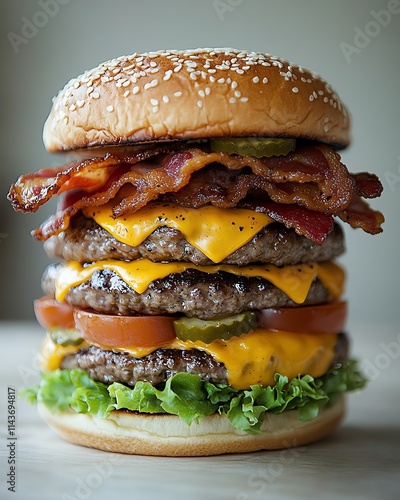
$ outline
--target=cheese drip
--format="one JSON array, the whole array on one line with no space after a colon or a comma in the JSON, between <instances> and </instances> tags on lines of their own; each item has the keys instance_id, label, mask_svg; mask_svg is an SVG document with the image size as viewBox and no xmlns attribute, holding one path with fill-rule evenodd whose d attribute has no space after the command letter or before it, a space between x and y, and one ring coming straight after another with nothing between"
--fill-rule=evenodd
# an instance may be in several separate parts
<instances>
[{"instance_id":1,"label":"cheese drip","mask_svg":"<svg viewBox=\"0 0 400 500\"><path fill-rule=\"evenodd\" d=\"M103 228L119 241L134 247L140 245L156 228L164 226L178 230L182 233L187 241L215 263L220 262L232 253L247 243L260 231L274 220L267 215L250 210L233 208L223 209L211 206L206 206L195 209L182 207L172 203L152 202L133 214L121 218L113 219L112 210L115 200L107 204L84 209L84 215L92 218Z\"/></svg>"},{"instance_id":2,"label":"cheese drip","mask_svg":"<svg viewBox=\"0 0 400 500\"><path fill-rule=\"evenodd\" d=\"M227 370L229 384L235 389L246 389L255 384L260 384L264 386L274 385L274 376L276 372L291 379L299 375L309 374L315 378L323 375L328 369L332 361L337 340L337 334L333 333L315 334L257 329L256 331L226 341L216 340L209 344L198 341L194 342L177 340L161 347L168 349L199 349L211 355L218 361L224 364ZM42 347L42 369L51 371L60 367L62 359L65 355L78 350L83 346L72 346L64 347L55 345L48 336ZM136 358L143 357L157 349L157 345L151 348L117 347L107 347L97 344L101 349L124 352Z\"/></svg>"},{"instance_id":3,"label":"cheese drip","mask_svg":"<svg viewBox=\"0 0 400 500\"><path fill-rule=\"evenodd\" d=\"M256 265L240 267L233 265L196 266L195 264L182 262L156 263L146 259L140 259L130 262L111 260L99 261L85 267L75 261L70 261L60 265L56 279L56 299L62 303L70 288L75 287L88 280L95 271L109 270L113 271L135 291L140 294L146 290L151 282L165 277L173 273L181 273L188 269L195 269L202 272L212 274L221 271L245 277L261 277L269 281L282 291L295 302L300 304L304 302L314 279L318 276L334 298L338 298L343 291L344 283L344 270L335 263L310 263L279 267L272 265Z\"/></svg>"}]
</instances>

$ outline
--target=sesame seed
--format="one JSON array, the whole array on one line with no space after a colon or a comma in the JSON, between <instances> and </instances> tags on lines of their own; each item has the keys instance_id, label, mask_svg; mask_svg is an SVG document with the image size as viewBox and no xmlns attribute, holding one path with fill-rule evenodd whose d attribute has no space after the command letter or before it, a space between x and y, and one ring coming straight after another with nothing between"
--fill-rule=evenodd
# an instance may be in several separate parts
<instances>
[{"instance_id":1,"label":"sesame seed","mask_svg":"<svg viewBox=\"0 0 400 500\"><path fill-rule=\"evenodd\" d=\"M208 69L208 73L212 74L216 73L217 70L213 68L209 68L211 69Z\"/></svg>"},{"instance_id":2,"label":"sesame seed","mask_svg":"<svg viewBox=\"0 0 400 500\"><path fill-rule=\"evenodd\" d=\"M76 104L79 108L83 107L83 106L85 102L84 100L78 100Z\"/></svg>"},{"instance_id":3,"label":"sesame seed","mask_svg":"<svg viewBox=\"0 0 400 500\"><path fill-rule=\"evenodd\" d=\"M199 90L198 93L200 97L205 97L205 91L203 90Z\"/></svg>"},{"instance_id":4,"label":"sesame seed","mask_svg":"<svg viewBox=\"0 0 400 500\"><path fill-rule=\"evenodd\" d=\"M217 81L217 82L222 84L223 82L224 84L225 80L224 78L219 78Z\"/></svg>"},{"instance_id":5,"label":"sesame seed","mask_svg":"<svg viewBox=\"0 0 400 500\"><path fill-rule=\"evenodd\" d=\"M314 99L314 96L312 95L309 96L309 100L311 103Z\"/></svg>"},{"instance_id":6,"label":"sesame seed","mask_svg":"<svg viewBox=\"0 0 400 500\"><path fill-rule=\"evenodd\" d=\"M76 89L80 87L80 82L79 81L75 81L74 84L74 88Z\"/></svg>"},{"instance_id":7,"label":"sesame seed","mask_svg":"<svg viewBox=\"0 0 400 500\"><path fill-rule=\"evenodd\" d=\"M125 97L126 97L130 94L130 90L126 90L123 95Z\"/></svg>"},{"instance_id":8,"label":"sesame seed","mask_svg":"<svg viewBox=\"0 0 400 500\"><path fill-rule=\"evenodd\" d=\"M100 96L98 92L93 92L90 97L96 99L98 99Z\"/></svg>"},{"instance_id":9,"label":"sesame seed","mask_svg":"<svg viewBox=\"0 0 400 500\"><path fill-rule=\"evenodd\" d=\"M211 91L212 90L208 87L205 88L205 93L206 95L210 95Z\"/></svg>"},{"instance_id":10,"label":"sesame seed","mask_svg":"<svg viewBox=\"0 0 400 500\"><path fill-rule=\"evenodd\" d=\"M151 86L151 84L150 83L146 83L144 86L144 90L148 90Z\"/></svg>"},{"instance_id":11,"label":"sesame seed","mask_svg":"<svg viewBox=\"0 0 400 500\"><path fill-rule=\"evenodd\" d=\"M174 69L173 71L176 73L180 71L182 67L182 64L178 64Z\"/></svg>"},{"instance_id":12,"label":"sesame seed","mask_svg":"<svg viewBox=\"0 0 400 500\"><path fill-rule=\"evenodd\" d=\"M174 93L175 98L176 97L178 97L182 96L182 92L180 91L178 91Z\"/></svg>"},{"instance_id":13,"label":"sesame seed","mask_svg":"<svg viewBox=\"0 0 400 500\"><path fill-rule=\"evenodd\" d=\"M260 77L256 76L251 80L255 83L258 83L259 82L259 78Z\"/></svg>"},{"instance_id":14,"label":"sesame seed","mask_svg":"<svg viewBox=\"0 0 400 500\"><path fill-rule=\"evenodd\" d=\"M299 91L298 87L293 87L292 90L293 93L298 93Z\"/></svg>"},{"instance_id":15,"label":"sesame seed","mask_svg":"<svg viewBox=\"0 0 400 500\"><path fill-rule=\"evenodd\" d=\"M264 77L262 81L264 84L268 83L268 81L269 81L267 77Z\"/></svg>"},{"instance_id":16,"label":"sesame seed","mask_svg":"<svg viewBox=\"0 0 400 500\"><path fill-rule=\"evenodd\" d=\"M76 110L76 106L75 104L71 104L69 108L69 111L74 111Z\"/></svg>"},{"instance_id":17,"label":"sesame seed","mask_svg":"<svg viewBox=\"0 0 400 500\"><path fill-rule=\"evenodd\" d=\"M108 112L112 112L114 111L114 107L112 105L108 105L106 108L106 109Z\"/></svg>"},{"instance_id":18,"label":"sesame seed","mask_svg":"<svg viewBox=\"0 0 400 500\"><path fill-rule=\"evenodd\" d=\"M151 61L150 64L151 67L156 67L157 65L158 64L154 61Z\"/></svg>"},{"instance_id":19,"label":"sesame seed","mask_svg":"<svg viewBox=\"0 0 400 500\"><path fill-rule=\"evenodd\" d=\"M238 85L236 81L232 81L231 86L232 89L235 89L237 86Z\"/></svg>"},{"instance_id":20,"label":"sesame seed","mask_svg":"<svg viewBox=\"0 0 400 500\"><path fill-rule=\"evenodd\" d=\"M241 69L236 69L236 72L239 74L244 74L244 71Z\"/></svg>"},{"instance_id":21,"label":"sesame seed","mask_svg":"<svg viewBox=\"0 0 400 500\"><path fill-rule=\"evenodd\" d=\"M190 78L194 80L197 80L197 77L196 72L192 72L191 74L190 72Z\"/></svg>"},{"instance_id":22,"label":"sesame seed","mask_svg":"<svg viewBox=\"0 0 400 500\"><path fill-rule=\"evenodd\" d=\"M163 78L164 81L168 81L170 78L173 72L172 70L167 70Z\"/></svg>"},{"instance_id":23,"label":"sesame seed","mask_svg":"<svg viewBox=\"0 0 400 500\"><path fill-rule=\"evenodd\" d=\"M330 102L329 101L329 98L328 97L324 97L323 101L326 103Z\"/></svg>"},{"instance_id":24,"label":"sesame seed","mask_svg":"<svg viewBox=\"0 0 400 500\"><path fill-rule=\"evenodd\" d=\"M209 78L210 82L213 83L216 81L215 77L213 77L212 74Z\"/></svg>"},{"instance_id":25,"label":"sesame seed","mask_svg":"<svg viewBox=\"0 0 400 500\"><path fill-rule=\"evenodd\" d=\"M140 89L139 86L135 86L132 91L133 94L137 94L138 93Z\"/></svg>"},{"instance_id":26,"label":"sesame seed","mask_svg":"<svg viewBox=\"0 0 400 500\"><path fill-rule=\"evenodd\" d=\"M236 98L232 97L229 99L229 103L233 104L234 103L236 102Z\"/></svg>"},{"instance_id":27,"label":"sesame seed","mask_svg":"<svg viewBox=\"0 0 400 500\"><path fill-rule=\"evenodd\" d=\"M248 98L246 97L241 97L240 100L242 102L247 102L248 100Z\"/></svg>"},{"instance_id":28,"label":"sesame seed","mask_svg":"<svg viewBox=\"0 0 400 500\"><path fill-rule=\"evenodd\" d=\"M87 91L87 95L88 95L92 92L94 91L94 87L93 86L89 86L91 87L88 87Z\"/></svg>"},{"instance_id":29,"label":"sesame seed","mask_svg":"<svg viewBox=\"0 0 400 500\"><path fill-rule=\"evenodd\" d=\"M158 80L157 79L153 79L150 83L151 88L152 87L154 87L158 84Z\"/></svg>"},{"instance_id":30,"label":"sesame seed","mask_svg":"<svg viewBox=\"0 0 400 500\"><path fill-rule=\"evenodd\" d=\"M150 98L150 102L153 106L157 106L159 103L157 99L152 98L151 100Z\"/></svg>"},{"instance_id":31,"label":"sesame seed","mask_svg":"<svg viewBox=\"0 0 400 500\"><path fill-rule=\"evenodd\" d=\"M329 130L329 126L327 125L326 124L323 128L324 132L326 132L326 134Z\"/></svg>"},{"instance_id":32,"label":"sesame seed","mask_svg":"<svg viewBox=\"0 0 400 500\"><path fill-rule=\"evenodd\" d=\"M165 94L162 98L162 99L164 103L168 103L169 101L169 97L166 95Z\"/></svg>"},{"instance_id":33,"label":"sesame seed","mask_svg":"<svg viewBox=\"0 0 400 500\"><path fill-rule=\"evenodd\" d=\"M197 101L197 106L200 108L202 108L203 104L204 103L200 100Z\"/></svg>"},{"instance_id":34,"label":"sesame seed","mask_svg":"<svg viewBox=\"0 0 400 500\"><path fill-rule=\"evenodd\" d=\"M241 96L241 92L239 91L235 91L234 93L235 97L239 98Z\"/></svg>"},{"instance_id":35,"label":"sesame seed","mask_svg":"<svg viewBox=\"0 0 400 500\"><path fill-rule=\"evenodd\" d=\"M159 112L157 111L159 110L158 106L154 106L152 109L153 113Z\"/></svg>"}]
</instances>

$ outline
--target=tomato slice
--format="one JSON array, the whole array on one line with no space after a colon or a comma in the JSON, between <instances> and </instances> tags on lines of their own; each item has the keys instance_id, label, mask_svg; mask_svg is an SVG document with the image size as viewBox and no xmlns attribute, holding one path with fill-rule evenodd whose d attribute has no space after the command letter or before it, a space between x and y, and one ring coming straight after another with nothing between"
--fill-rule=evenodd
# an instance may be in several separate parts
<instances>
[{"instance_id":1,"label":"tomato slice","mask_svg":"<svg viewBox=\"0 0 400 500\"><path fill-rule=\"evenodd\" d=\"M90 343L95 343L110 347L152 347L166 344L176 339L175 330L173 324L177 317L161 316L124 316L104 315L77 309L73 311L76 328L81 332L83 338Z\"/></svg>"},{"instance_id":2,"label":"tomato slice","mask_svg":"<svg viewBox=\"0 0 400 500\"><path fill-rule=\"evenodd\" d=\"M270 330L282 330L295 332L320 333L341 333L345 327L347 318L347 301L342 301L312 306L262 309L257 312L259 324L259 326Z\"/></svg>"},{"instance_id":3,"label":"tomato slice","mask_svg":"<svg viewBox=\"0 0 400 500\"><path fill-rule=\"evenodd\" d=\"M58 327L68 329L75 328L73 314L73 309L68 304L59 302L53 298L45 296L34 301L34 310L37 320L42 327L46 329L50 329L54 327Z\"/></svg>"}]
</instances>

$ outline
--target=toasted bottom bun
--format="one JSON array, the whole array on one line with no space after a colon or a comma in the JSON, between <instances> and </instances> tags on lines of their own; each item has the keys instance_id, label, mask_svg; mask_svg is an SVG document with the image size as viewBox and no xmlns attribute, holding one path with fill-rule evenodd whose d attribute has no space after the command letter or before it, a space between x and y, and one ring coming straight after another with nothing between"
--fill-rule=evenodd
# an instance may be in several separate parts
<instances>
[{"instance_id":1,"label":"toasted bottom bun","mask_svg":"<svg viewBox=\"0 0 400 500\"><path fill-rule=\"evenodd\" d=\"M332 433L344 416L345 405L343 396L334 406L323 409L315 419L305 422L300 422L297 417L297 411L291 410L279 415L267 414L263 423L261 434L252 435L233 428L226 416L214 415L206 417L197 424L187 425L178 417L171 415L149 415L115 411L106 419L97 418L87 414L79 414L72 411L52 413L44 404L39 404L39 412L44 420L65 439L73 443L106 451L142 455L169 456L205 456L229 453L240 453L264 450L280 449L303 445L319 440Z\"/></svg>"}]
</instances>

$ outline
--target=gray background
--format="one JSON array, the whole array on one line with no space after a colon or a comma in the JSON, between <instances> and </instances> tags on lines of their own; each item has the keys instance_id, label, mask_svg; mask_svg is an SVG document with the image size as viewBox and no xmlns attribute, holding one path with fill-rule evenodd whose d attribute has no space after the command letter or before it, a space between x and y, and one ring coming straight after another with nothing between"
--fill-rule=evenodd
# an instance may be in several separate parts
<instances>
[{"instance_id":1,"label":"gray background","mask_svg":"<svg viewBox=\"0 0 400 500\"><path fill-rule=\"evenodd\" d=\"M1 170L0 191L1 319L33 319L32 300L41 295L40 276L48 261L41 244L32 240L29 231L36 227L54 210L55 204L51 203L32 216L14 213L5 198L10 184L21 174L61 163L62 159L47 153L42 144L42 127L51 106L51 98L69 79L109 58L119 55L164 48L228 47L269 52L316 71L332 84L349 108L353 117L353 145L341 154L350 171L375 171L385 186L384 197L371 203L386 214L385 233L374 237L346 228L348 253L341 260L348 270L347 296L351 304L350 321L383 322L399 324L398 253L399 236L398 227L400 180L400 14L391 15L378 24L371 13L387 9L389 1L305 0L301 1L271 0L153 0L139 1L117 0L59 0L59 10L46 19L43 6L56 0L1 0L0 35L3 66L1 70ZM24 43L11 45L9 34L23 36L27 20L42 25ZM353 52L345 57L343 43L354 46ZM372 36L356 35L361 31Z\"/></svg>"}]
</instances>

